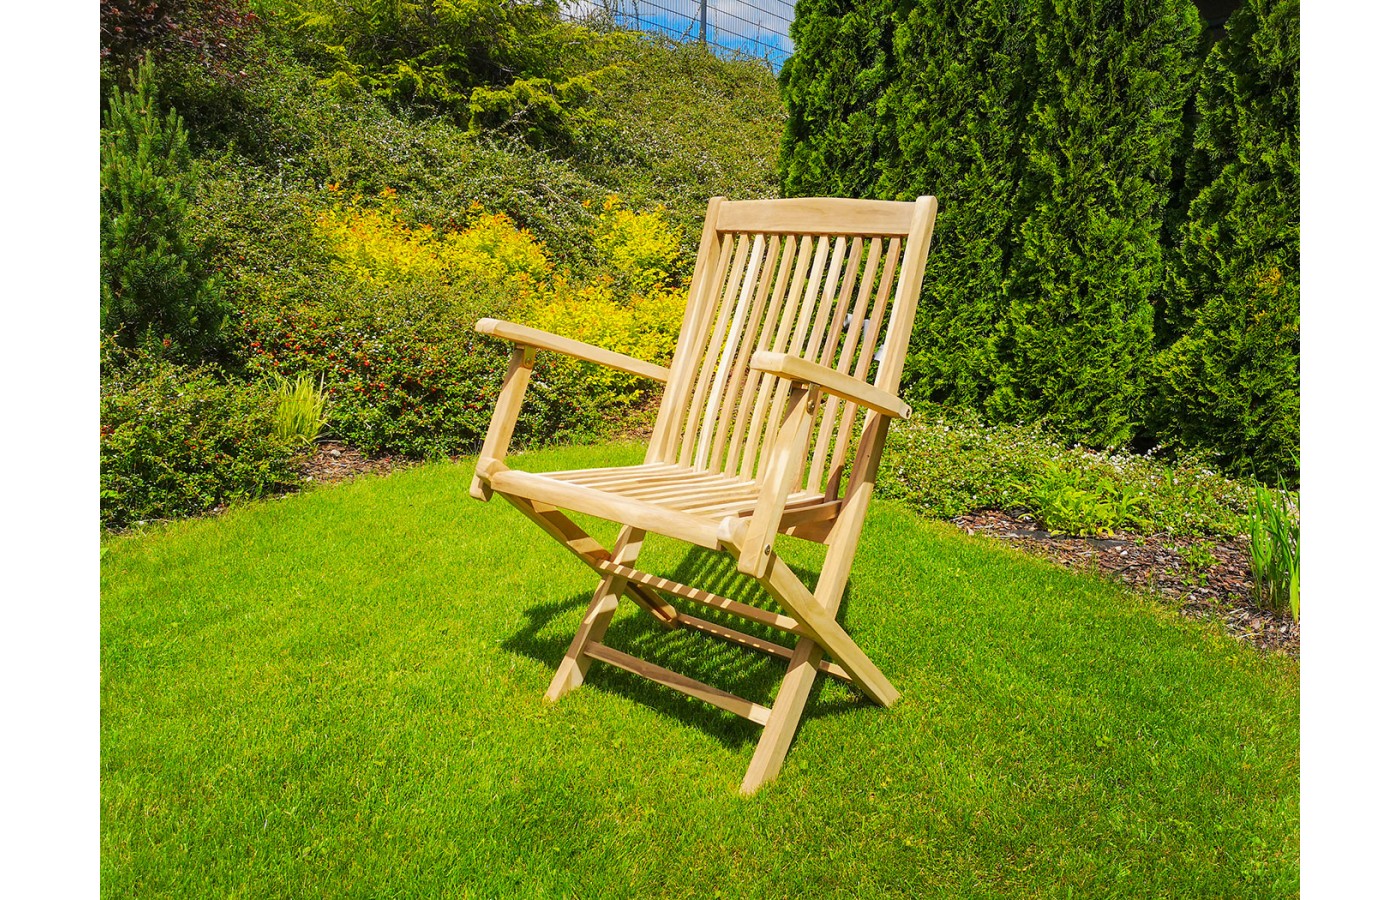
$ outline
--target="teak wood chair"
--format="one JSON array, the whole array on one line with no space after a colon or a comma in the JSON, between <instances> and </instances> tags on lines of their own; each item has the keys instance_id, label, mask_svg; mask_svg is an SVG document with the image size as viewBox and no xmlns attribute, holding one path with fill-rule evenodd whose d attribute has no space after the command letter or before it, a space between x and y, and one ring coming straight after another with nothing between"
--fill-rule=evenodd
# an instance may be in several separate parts
<instances>
[{"instance_id":1,"label":"teak wood chair","mask_svg":"<svg viewBox=\"0 0 1400 900\"><path fill-rule=\"evenodd\" d=\"M740 791L749 795L777 775L818 672L851 682L878 705L891 706L899 693L837 621L891 418L907 418L911 408L897 396L936 213L936 199L926 196L912 202L812 198L733 202L717 196L709 204L676 353L666 368L539 330L492 319L478 321L476 331L514 343L511 360L472 481L471 494L482 501L499 494L602 577L546 696L555 701L581 683L593 661L601 661L690 695L764 726ZM634 466L540 473L513 471L504 460L537 352L561 353L666 384L644 463ZM685 627L789 660L771 709L606 646L602 639L624 594L669 628ZM784 613L755 607L633 568L648 532L734 555L738 571L755 579ZM809 589L774 550L778 532L828 545L816 588ZM677 610L665 594L798 636L795 650ZM591 538L560 510L600 517L623 525L611 552ZM856 444L848 476L843 477L853 438Z\"/></svg>"}]
</instances>

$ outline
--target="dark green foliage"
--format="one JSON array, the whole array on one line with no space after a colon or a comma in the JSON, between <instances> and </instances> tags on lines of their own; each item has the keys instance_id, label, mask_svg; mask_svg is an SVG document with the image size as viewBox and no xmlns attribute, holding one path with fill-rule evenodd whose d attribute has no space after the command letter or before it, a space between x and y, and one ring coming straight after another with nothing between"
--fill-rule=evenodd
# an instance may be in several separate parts
<instances>
[{"instance_id":1,"label":"dark green foliage","mask_svg":"<svg viewBox=\"0 0 1400 900\"><path fill-rule=\"evenodd\" d=\"M938 2L861 4L853 8L837 3L803 4L794 31L797 49L780 76L791 113L783 142L782 178L786 195L825 194L902 200L933 192L941 206L929 258L926 291L911 344L906 389L912 400L980 404L993 390L995 325L1004 316L1007 257L1022 163L1018 154L1029 98L1024 86L1032 59L1034 17L1016 0L980 0L970 3Z\"/></svg>"},{"instance_id":2,"label":"dark green foliage","mask_svg":"<svg viewBox=\"0 0 1400 900\"><path fill-rule=\"evenodd\" d=\"M141 351L131 353L109 348L104 364L101 406L101 520L106 527L124 527L135 522L197 514L236 500L259 497L295 484L294 451L276 438L275 400L265 387L230 382L210 368L188 369Z\"/></svg>"},{"instance_id":3,"label":"dark green foliage","mask_svg":"<svg viewBox=\"0 0 1400 900\"><path fill-rule=\"evenodd\" d=\"M129 91L114 91L101 135L101 327L122 346L159 348L180 359L203 359L218 350L228 309L220 295L218 279L205 272L201 257L189 236L186 219L187 195L191 181L189 152L184 127L174 110L162 118L155 94L153 69L149 60L143 63Z\"/></svg>"},{"instance_id":4,"label":"dark green foliage","mask_svg":"<svg viewBox=\"0 0 1400 900\"><path fill-rule=\"evenodd\" d=\"M1208 448L1233 470L1253 469L1262 478L1296 484L1299 440L1299 201L1299 6L1296 0L1251 0L1229 19L1225 38L1210 51L1202 76L1198 104L1200 119L1188 165L1189 215L1174 255L1163 331L1165 344L1156 361L1159 384L1155 425L1165 439Z\"/></svg>"},{"instance_id":5,"label":"dark green foliage","mask_svg":"<svg viewBox=\"0 0 1400 900\"><path fill-rule=\"evenodd\" d=\"M895 24L894 5L887 0L855 4L832 0L815 0L801 5L792 29L795 52L784 65L779 79L790 111L782 143L782 177L784 193L789 196L818 195L873 197L881 171L895 154L882 114L891 112L879 102L891 84L900 77L891 60L891 36Z\"/></svg>"},{"instance_id":6,"label":"dark green foliage","mask_svg":"<svg viewBox=\"0 0 1400 900\"><path fill-rule=\"evenodd\" d=\"M1025 164L1020 150L1032 96L1025 86L1033 61L1035 20L1024 3L1013 0L983 0L973 3L918 4L895 30L894 46L900 77L885 103L893 123L885 140L899 149L898 159L886 163L880 177L879 196L907 200L923 193L935 193L940 205L915 332L911 339L906 392L915 403L943 402L975 408L990 395L998 371L995 342L996 328L1006 315L1008 266L1018 225L1017 194Z\"/></svg>"},{"instance_id":7,"label":"dark green foliage","mask_svg":"<svg viewBox=\"0 0 1400 900\"><path fill-rule=\"evenodd\" d=\"M798 5L794 51L780 78L790 114L781 163L784 192L904 199L931 192L941 200L924 290L906 369L905 392L914 402L975 408L997 421L1039 421L1065 437L1103 447L1160 443L1175 452L1198 447L1232 470L1288 479L1297 445L1297 4L1251 3L1234 15L1226 38L1201 65L1208 41L1195 8L1185 0L973 0L880 0L865 5L816 0Z\"/></svg>"},{"instance_id":8,"label":"dark green foliage","mask_svg":"<svg viewBox=\"0 0 1400 900\"><path fill-rule=\"evenodd\" d=\"M1022 147L1026 165L1017 202L1020 223L1008 270L1009 306L999 329L1000 363L987 411L1003 420L1042 420L1063 435L1099 446L1123 446L1135 434L1141 421L1152 334L1151 299L1161 284L1161 218L1199 24L1194 7L1186 0L1105 4L1088 0L1047 0L1040 5L1035 54L1034 100Z\"/></svg>"},{"instance_id":9,"label":"dark green foliage","mask_svg":"<svg viewBox=\"0 0 1400 900\"><path fill-rule=\"evenodd\" d=\"M981 406L1003 420L1043 419L1070 435L1103 445L1124 443L1141 417L1143 378L1151 340L1150 295L1160 279L1158 228L1197 30L1194 10L1186 0L1117 4L923 1L896 5L804 4L795 31L797 50L781 78L792 114L784 140L783 185L788 194L818 193L905 199L927 192L940 196L940 209L925 292L907 367L908 394L916 401Z\"/></svg>"}]
</instances>

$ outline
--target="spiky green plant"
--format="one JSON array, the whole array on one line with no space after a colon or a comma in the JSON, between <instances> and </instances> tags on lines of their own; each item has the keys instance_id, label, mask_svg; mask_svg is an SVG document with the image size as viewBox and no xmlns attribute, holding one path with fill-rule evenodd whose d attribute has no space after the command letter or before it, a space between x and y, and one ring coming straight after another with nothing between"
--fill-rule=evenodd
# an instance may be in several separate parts
<instances>
[{"instance_id":1,"label":"spiky green plant","mask_svg":"<svg viewBox=\"0 0 1400 900\"><path fill-rule=\"evenodd\" d=\"M279 377L275 393L277 400L277 434L279 439L289 445L298 446L310 446L318 437L328 418L325 413L326 397L322 390L309 375L304 374L291 381Z\"/></svg>"},{"instance_id":2,"label":"spiky green plant","mask_svg":"<svg viewBox=\"0 0 1400 900\"><path fill-rule=\"evenodd\" d=\"M1272 491L1259 485L1250 504L1248 519L1252 570L1255 581L1256 600L1261 607L1282 613L1289 612L1296 621L1299 616L1299 568L1300 518L1296 502L1286 493Z\"/></svg>"}]
</instances>

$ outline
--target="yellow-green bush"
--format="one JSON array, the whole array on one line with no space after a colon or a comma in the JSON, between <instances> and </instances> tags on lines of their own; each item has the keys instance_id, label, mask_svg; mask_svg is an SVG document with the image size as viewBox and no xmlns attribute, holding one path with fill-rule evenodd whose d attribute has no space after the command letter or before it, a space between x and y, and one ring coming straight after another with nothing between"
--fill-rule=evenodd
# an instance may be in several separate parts
<instances>
[{"instance_id":1,"label":"yellow-green bush","mask_svg":"<svg viewBox=\"0 0 1400 900\"><path fill-rule=\"evenodd\" d=\"M670 362L686 299L674 269L680 241L659 212L633 213L608 200L589 238L606 264L584 277L556 264L530 231L516 227L509 218L469 208L461 226L436 229L417 223L388 189L376 199L339 199L305 213L311 241L325 257L323 274L302 291L294 287L274 302L245 310L241 320L252 372L287 377L307 373L325 381L331 432L363 449L421 455L471 452L480 444L500 385L509 351L501 342L476 335L471 327L480 316L507 318L662 364ZM521 441L534 442L595 435L605 416L615 416L656 387L642 379L548 353L541 355L516 434Z\"/></svg>"},{"instance_id":2,"label":"yellow-green bush","mask_svg":"<svg viewBox=\"0 0 1400 900\"><path fill-rule=\"evenodd\" d=\"M680 254L680 234L663 220L661 210L639 213L621 209L617 197L609 197L594 232L594 242L607 268L585 283L575 283L564 277L556 277L546 290L538 292L526 311L526 324L665 366L671 361L684 312L686 296L675 271ZM573 379L605 409L635 402L655 387L652 382L609 369L572 361L561 366L561 373Z\"/></svg>"},{"instance_id":3,"label":"yellow-green bush","mask_svg":"<svg viewBox=\"0 0 1400 900\"><path fill-rule=\"evenodd\" d=\"M621 208L619 197L612 195L605 200L602 213L594 230L594 243L603 262L617 279L634 290L643 291L676 283L677 266L681 256L681 237L678 230L669 226L663 216L664 210L660 208L650 212L634 212Z\"/></svg>"},{"instance_id":4,"label":"yellow-green bush","mask_svg":"<svg viewBox=\"0 0 1400 900\"><path fill-rule=\"evenodd\" d=\"M412 225L396 202L394 189L386 188L377 206L366 206L357 198L346 204L337 204L315 215L317 228L326 238L342 269L367 282L383 284L411 279L426 279L466 288L475 283L507 284L525 293L551 276L553 265L530 233L516 228L504 214L484 215L479 206L470 211L473 217L460 229L440 232L425 224Z\"/></svg>"}]
</instances>

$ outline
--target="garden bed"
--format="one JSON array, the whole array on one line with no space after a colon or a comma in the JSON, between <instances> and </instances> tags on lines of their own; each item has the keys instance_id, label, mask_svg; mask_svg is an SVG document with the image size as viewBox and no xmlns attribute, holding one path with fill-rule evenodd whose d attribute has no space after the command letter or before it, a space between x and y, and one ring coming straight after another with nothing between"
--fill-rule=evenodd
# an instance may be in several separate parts
<instances>
[{"instance_id":1,"label":"garden bed","mask_svg":"<svg viewBox=\"0 0 1400 900\"><path fill-rule=\"evenodd\" d=\"M1218 619L1235 638L1263 650L1299 655L1300 625L1282 615L1253 606L1254 581L1251 573L1248 540L1246 536L1182 539L1160 534L1150 536L1130 535L1114 538L1091 538L1054 535L1040 528L1030 514L987 509L954 518L950 520L969 534L984 534L1074 569L1103 573L1137 590L1178 606L1183 617ZM1186 557L1207 551L1217 562L1206 565L1191 564Z\"/></svg>"}]
</instances>

